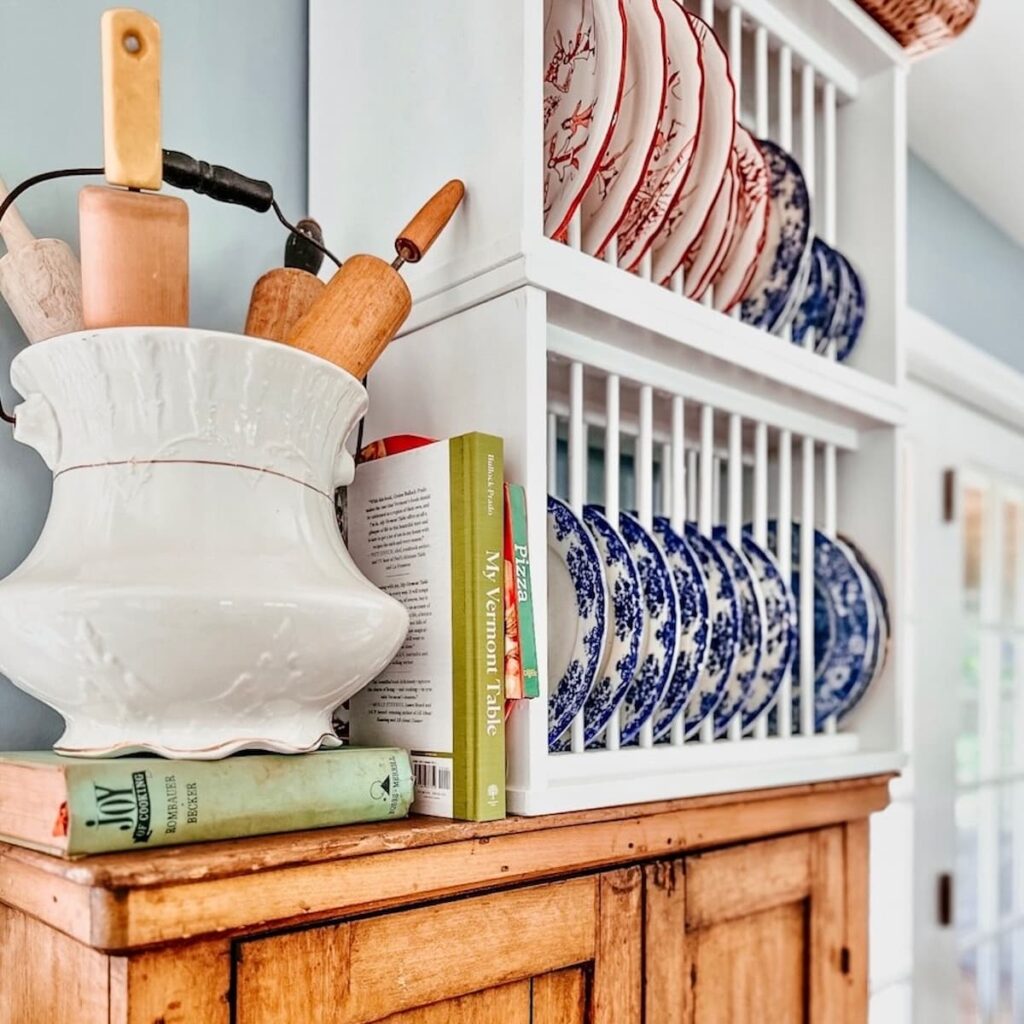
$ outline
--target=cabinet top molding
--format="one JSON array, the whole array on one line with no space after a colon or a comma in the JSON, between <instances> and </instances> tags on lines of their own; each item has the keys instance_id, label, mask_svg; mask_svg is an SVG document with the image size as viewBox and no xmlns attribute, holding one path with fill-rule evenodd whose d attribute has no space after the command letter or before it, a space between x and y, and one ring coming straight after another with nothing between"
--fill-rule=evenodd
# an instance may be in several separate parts
<instances>
[{"instance_id":1,"label":"cabinet top molding","mask_svg":"<svg viewBox=\"0 0 1024 1024\"><path fill-rule=\"evenodd\" d=\"M482 824L419 818L379 825L363 825L68 861L0 843L0 900L96 949L116 951L208 935L238 934L376 910L503 885L527 882L866 818L887 806L890 774L832 782L619 807Z\"/></svg>"}]
</instances>

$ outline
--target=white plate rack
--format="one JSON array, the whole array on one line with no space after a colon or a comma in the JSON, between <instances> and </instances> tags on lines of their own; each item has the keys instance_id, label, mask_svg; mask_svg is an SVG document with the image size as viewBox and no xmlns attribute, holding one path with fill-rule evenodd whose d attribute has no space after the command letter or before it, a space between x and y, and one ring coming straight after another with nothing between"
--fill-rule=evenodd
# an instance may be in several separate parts
<instances>
[{"instance_id":1,"label":"white plate rack","mask_svg":"<svg viewBox=\"0 0 1024 1024\"><path fill-rule=\"evenodd\" d=\"M774 727L762 720L747 734L652 743L648 734L637 747L582 750L547 752L546 639L545 496L551 484L576 506L588 498L696 520L702 530L722 521L733 534L748 521L761 539L769 516L853 536L884 580L899 637L899 427L904 415L900 326L904 300L904 68L900 52L852 0L743 0L715 7L715 25L739 70L744 123L791 147L811 179L823 237L833 238L863 274L870 301L864 333L851 361L843 366L676 294L678 282L667 288L543 235L541 211L543 0L450 0L441 6L398 0L381 5L311 0L310 208L342 250L387 253L391 243L387 212L399 222L443 181L456 175L467 181L468 200L422 267L407 268L416 303L402 337L391 345L371 374L367 438L410 431L442 436L483 429L505 437L506 474L527 487L543 696L516 709L508 729L509 809L530 814L847 777L897 769L901 764L897 656L850 716L819 731L792 718L784 695ZM789 690L809 686L811 644L803 643L804 661L785 684ZM634 465L615 492L615 443ZM780 559L792 558L782 529Z\"/></svg>"}]
</instances>

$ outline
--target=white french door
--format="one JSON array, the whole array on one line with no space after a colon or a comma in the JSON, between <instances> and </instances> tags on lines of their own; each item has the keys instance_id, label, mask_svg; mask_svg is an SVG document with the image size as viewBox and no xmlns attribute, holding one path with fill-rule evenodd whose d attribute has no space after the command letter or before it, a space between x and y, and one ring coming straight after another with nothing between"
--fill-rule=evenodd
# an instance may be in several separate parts
<instances>
[{"instance_id":1,"label":"white french door","mask_svg":"<svg viewBox=\"0 0 1024 1024\"><path fill-rule=\"evenodd\" d=\"M913 660L911 668L913 715L910 785L913 793L913 959L912 1020L929 1024L1007 1024L1024 1021L1024 378L916 316L911 321L922 333L910 344L910 421L907 434L912 512L907 548L912 594L907 602Z\"/></svg>"}]
</instances>

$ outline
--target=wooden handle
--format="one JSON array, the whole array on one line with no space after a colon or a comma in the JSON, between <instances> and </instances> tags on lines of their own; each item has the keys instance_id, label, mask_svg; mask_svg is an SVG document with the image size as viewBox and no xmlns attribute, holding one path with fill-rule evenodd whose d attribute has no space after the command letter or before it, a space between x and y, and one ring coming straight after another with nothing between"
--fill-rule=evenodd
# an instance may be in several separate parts
<instances>
[{"instance_id":1,"label":"wooden handle","mask_svg":"<svg viewBox=\"0 0 1024 1024\"><path fill-rule=\"evenodd\" d=\"M335 274L314 304L286 338L287 343L331 361L359 379L364 376L404 322L411 308L411 294L401 275L380 258L368 255L356 255L349 258Z\"/></svg>"},{"instance_id":2,"label":"wooden handle","mask_svg":"<svg viewBox=\"0 0 1024 1024\"><path fill-rule=\"evenodd\" d=\"M161 42L159 23L139 10L121 8L105 11L101 19L105 176L111 184L154 190L160 189L162 181L160 90Z\"/></svg>"},{"instance_id":3,"label":"wooden handle","mask_svg":"<svg viewBox=\"0 0 1024 1024\"><path fill-rule=\"evenodd\" d=\"M269 271L258 280L253 289L244 330L246 335L282 342L286 340L298 322L307 314L327 285L313 274L298 268L286 267Z\"/></svg>"},{"instance_id":4,"label":"wooden handle","mask_svg":"<svg viewBox=\"0 0 1024 1024\"><path fill-rule=\"evenodd\" d=\"M397 238L395 244L399 257L406 262L418 262L428 250L449 221L463 199L465 189L462 181L454 179L442 187L416 214Z\"/></svg>"},{"instance_id":5,"label":"wooden handle","mask_svg":"<svg viewBox=\"0 0 1024 1024\"><path fill-rule=\"evenodd\" d=\"M15 206L11 204L0 222L0 235L10 253L35 241L35 237L25 223ZM10 193L4 181L0 178L0 204Z\"/></svg>"}]
</instances>

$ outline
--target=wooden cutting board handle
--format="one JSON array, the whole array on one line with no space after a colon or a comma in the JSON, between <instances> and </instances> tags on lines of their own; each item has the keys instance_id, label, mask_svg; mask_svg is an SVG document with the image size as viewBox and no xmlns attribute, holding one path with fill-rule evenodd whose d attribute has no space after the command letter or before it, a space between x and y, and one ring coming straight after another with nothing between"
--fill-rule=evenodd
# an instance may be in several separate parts
<instances>
[{"instance_id":1,"label":"wooden cutting board handle","mask_svg":"<svg viewBox=\"0 0 1024 1024\"><path fill-rule=\"evenodd\" d=\"M414 263L419 261L428 250L451 218L464 197L465 189L462 181L455 179L446 184L424 204L396 239L395 247L400 259L404 262Z\"/></svg>"},{"instance_id":2,"label":"wooden cutting board handle","mask_svg":"<svg viewBox=\"0 0 1024 1024\"><path fill-rule=\"evenodd\" d=\"M0 234L9 252L13 252L18 249L28 245L36 239L25 223L16 207L11 204L0 222ZM0 204L8 197L9 191L3 179L0 177Z\"/></svg>"},{"instance_id":3,"label":"wooden cutting board handle","mask_svg":"<svg viewBox=\"0 0 1024 1024\"><path fill-rule=\"evenodd\" d=\"M141 189L160 190L162 182L161 118L160 97L161 39L159 23L141 11L125 8L105 11L101 18L101 31L105 176L111 184Z\"/></svg>"}]
</instances>

